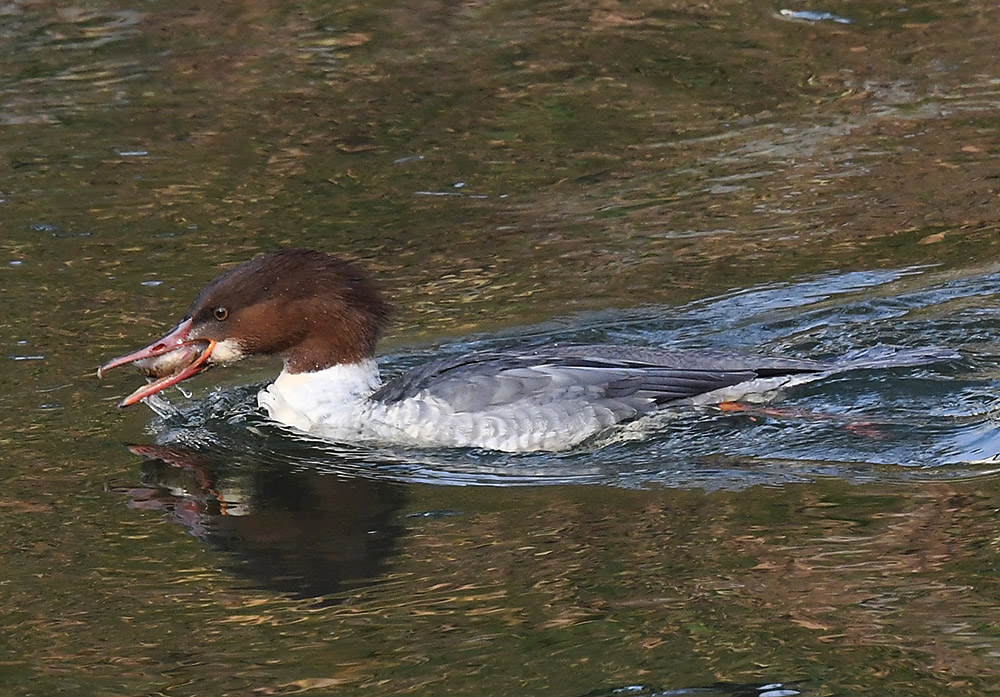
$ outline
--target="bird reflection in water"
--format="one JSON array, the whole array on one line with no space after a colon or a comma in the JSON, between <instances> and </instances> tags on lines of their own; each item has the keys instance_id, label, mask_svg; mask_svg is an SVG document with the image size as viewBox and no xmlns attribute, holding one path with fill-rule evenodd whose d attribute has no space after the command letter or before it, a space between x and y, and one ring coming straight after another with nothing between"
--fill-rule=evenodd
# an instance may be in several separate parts
<instances>
[{"instance_id":1,"label":"bird reflection in water","mask_svg":"<svg viewBox=\"0 0 1000 697\"><path fill-rule=\"evenodd\" d=\"M188 528L191 534L226 554L231 570L256 586L303 598L323 597L379 580L404 528L396 523L397 514L405 499L405 491L400 483L324 472L307 468L290 468L264 462L234 461L225 454L174 446L132 445L127 449L144 458L140 486L129 490L130 507L166 511ZM324 602L336 602L337 598L324 598Z\"/></svg>"}]
</instances>

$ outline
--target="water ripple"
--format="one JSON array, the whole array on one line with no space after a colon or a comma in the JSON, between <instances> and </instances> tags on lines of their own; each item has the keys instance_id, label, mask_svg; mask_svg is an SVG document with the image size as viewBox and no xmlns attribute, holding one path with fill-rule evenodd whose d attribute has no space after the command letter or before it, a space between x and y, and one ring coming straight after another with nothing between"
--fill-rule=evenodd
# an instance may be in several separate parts
<instances>
[{"instance_id":1,"label":"water ripple","mask_svg":"<svg viewBox=\"0 0 1000 697\"><path fill-rule=\"evenodd\" d=\"M162 416L151 425L157 443L199 449L225 449L265 461L349 475L458 486L601 484L627 487L670 486L731 489L835 476L854 481L992 476L1000 464L995 336L1000 332L1000 314L985 311L977 300L1000 288L1000 272L994 269L965 274L941 273L927 267L824 275L794 283L769 284L674 308L648 308L627 313L589 315L558 325L549 325L439 346L436 355L541 343L608 341L633 344L702 347L825 358L880 344L911 346L944 345L963 352L962 362L877 372L863 371L835 376L791 391L779 404L733 412L707 408L669 409L614 429L571 451L553 454L506 454L487 451L350 446L320 441L267 422L255 409L257 386L219 390L188 404L155 403ZM392 375L421 362L424 356L407 354L384 359L385 372ZM953 311L961 303L972 303L966 311Z\"/></svg>"}]
</instances>

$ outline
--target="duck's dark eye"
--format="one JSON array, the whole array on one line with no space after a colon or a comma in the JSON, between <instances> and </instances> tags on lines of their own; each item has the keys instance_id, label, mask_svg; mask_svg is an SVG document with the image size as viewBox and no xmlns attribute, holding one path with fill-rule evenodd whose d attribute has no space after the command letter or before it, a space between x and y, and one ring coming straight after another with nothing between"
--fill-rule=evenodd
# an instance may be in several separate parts
<instances>
[{"instance_id":1,"label":"duck's dark eye","mask_svg":"<svg viewBox=\"0 0 1000 697\"><path fill-rule=\"evenodd\" d=\"M213 314L216 320L223 321L227 319L229 314L228 309L220 306L221 307L217 307L213 310Z\"/></svg>"}]
</instances>

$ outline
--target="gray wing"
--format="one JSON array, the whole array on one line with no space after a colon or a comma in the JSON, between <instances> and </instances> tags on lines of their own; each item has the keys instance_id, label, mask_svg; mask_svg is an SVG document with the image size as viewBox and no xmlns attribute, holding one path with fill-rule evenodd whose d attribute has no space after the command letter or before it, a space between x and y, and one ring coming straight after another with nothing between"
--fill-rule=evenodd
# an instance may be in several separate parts
<instances>
[{"instance_id":1,"label":"gray wing","mask_svg":"<svg viewBox=\"0 0 1000 697\"><path fill-rule=\"evenodd\" d=\"M392 380L373 395L373 399L389 404L417 394L442 400L458 412L474 412L527 400L538 403L562 401L613 402L628 411L646 411L656 405L697 395L757 378L796 373L818 372L828 368L828 364L795 359L732 356L709 352L595 345L582 347L556 347L521 353L505 352L479 352L460 357L434 361Z\"/></svg>"}]
</instances>

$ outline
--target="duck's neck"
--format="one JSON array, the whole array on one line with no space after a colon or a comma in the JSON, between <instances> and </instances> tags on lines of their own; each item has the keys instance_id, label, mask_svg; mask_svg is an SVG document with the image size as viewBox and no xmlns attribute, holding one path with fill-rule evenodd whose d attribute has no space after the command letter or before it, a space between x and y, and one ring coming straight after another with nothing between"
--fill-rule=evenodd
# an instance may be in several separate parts
<instances>
[{"instance_id":1,"label":"duck's neck","mask_svg":"<svg viewBox=\"0 0 1000 697\"><path fill-rule=\"evenodd\" d=\"M259 404L266 409L272 419L305 430L313 423L320 422L339 412L355 408L382 385L376 360L369 358L356 363L340 364L320 370L307 372L290 372L286 366L274 382L258 395Z\"/></svg>"}]
</instances>

